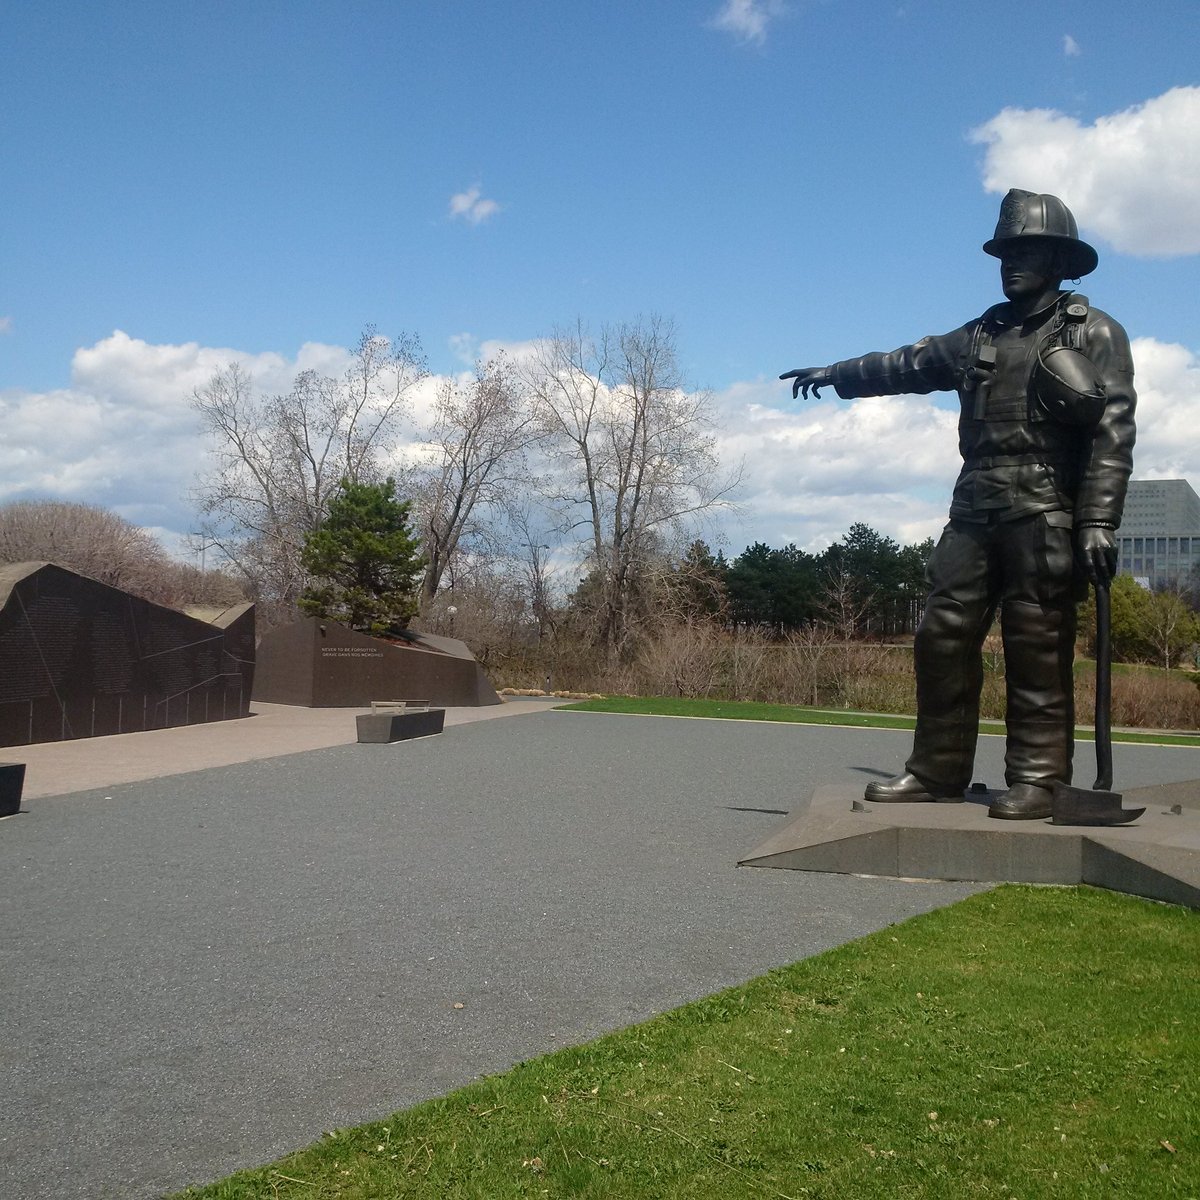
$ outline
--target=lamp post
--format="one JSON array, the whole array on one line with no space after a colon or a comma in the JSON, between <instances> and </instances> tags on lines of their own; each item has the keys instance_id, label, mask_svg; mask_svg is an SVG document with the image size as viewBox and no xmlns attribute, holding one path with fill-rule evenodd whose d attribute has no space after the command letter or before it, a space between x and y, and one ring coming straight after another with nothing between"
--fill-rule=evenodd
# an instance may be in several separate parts
<instances>
[{"instance_id":1,"label":"lamp post","mask_svg":"<svg viewBox=\"0 0 1200 1200\"><path fill-rule=\"evenodd\" d=\"M203 604L207 594L206 555L207 548L218 544L215 540L209 539L201 532L194 532L187 535L192 539L196 539L199 543L200 570L201 574L200 587L200 595L196 598Z\"/></svg>"}]
</instances>

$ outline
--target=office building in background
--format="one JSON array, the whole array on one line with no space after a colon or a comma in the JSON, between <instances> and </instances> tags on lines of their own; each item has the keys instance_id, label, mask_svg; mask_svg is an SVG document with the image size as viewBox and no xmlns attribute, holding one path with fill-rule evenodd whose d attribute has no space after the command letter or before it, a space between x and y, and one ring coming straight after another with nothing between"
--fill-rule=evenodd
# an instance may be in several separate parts
<instances>
[{"instance_id":1,"label":"office building in background","mask_svg":"<svg viewBox=\"0 0 1200 1200\"><path fill-rule=\"evenodd\" d=\"M1200 562L1200 498L1187 481L1180 479L1131 481L1127 492L1122 523L1117 533L1119 548L1119 572L1131 575L1149 589L1191 584L1193 570Z\"/></svg>"}]
</instances>

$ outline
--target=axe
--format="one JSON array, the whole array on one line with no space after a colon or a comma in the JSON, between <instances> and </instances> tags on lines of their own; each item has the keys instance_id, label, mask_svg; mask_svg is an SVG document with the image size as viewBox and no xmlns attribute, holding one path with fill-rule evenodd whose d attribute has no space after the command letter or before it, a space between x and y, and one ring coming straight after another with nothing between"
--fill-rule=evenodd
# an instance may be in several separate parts
<instances>
[{"instance_id":1,"label":"axe","mask_svg":"<svg viewBox=\"0 0 1200 1200\"><path fill-rule=\"evenodd\" d=\"M1062 825L1110 826L1130 823L1142 815L1146 808L1124 810L1121 806L1122 795L1111 791L1113 775L1111 737L1111 623L1110 582L1106 577L1095 586L1097 619L1096 654L1095 742L1097 765L1097 778L1092 791L1060 783L1055 783L1052 794L1052 823Z\"/></svg>"}]
</instances>

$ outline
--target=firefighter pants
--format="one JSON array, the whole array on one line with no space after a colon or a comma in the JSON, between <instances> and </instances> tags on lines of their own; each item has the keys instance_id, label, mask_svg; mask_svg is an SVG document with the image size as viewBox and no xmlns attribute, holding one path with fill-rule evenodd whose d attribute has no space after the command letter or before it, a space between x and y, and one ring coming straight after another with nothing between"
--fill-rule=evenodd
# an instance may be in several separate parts
<instances>
[{"instance_id":1,"label":"firefighter pants","mask_svg":"<svg viewBox=\"0 0 1200 1200\"><path fill-rule=\"evenodd\" d=\"M999 607L1006 673L1006 782L1050 786L1056 781L1070 783L1074 725L1073 665L1076 603L1081 597L1081 579L1075 568L1071 514L1051 511L1009 521L979 523L951 520L934 550L928 568L929 598L914 643L918 714L913 749L906 769L928 786L957 792L971 783L983 680L982 646Z\"/></svg>"}]
</instances>

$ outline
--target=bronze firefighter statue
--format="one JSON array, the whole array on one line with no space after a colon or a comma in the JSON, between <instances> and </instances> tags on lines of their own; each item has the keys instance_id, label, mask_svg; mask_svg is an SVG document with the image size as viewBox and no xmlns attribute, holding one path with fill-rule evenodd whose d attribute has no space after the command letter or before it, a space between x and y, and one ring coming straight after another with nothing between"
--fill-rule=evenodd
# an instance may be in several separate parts
<instances>
[{"instance_id":1,"label":"bronze firefighter statue","mask_svg":"<svg viewBox=\"0 0 1200 1200\"><path fill-rule=\"evenodd\" d=\"M1053 786L1071 782L1074 725L1073 662L1077 607L1088 581L1106 586L1117 569L1116 537L1133 460L1135 394L1130 346L1123 327L1079 294L1061 289L1062 281L1088 275L1098 264L1095 250L1079 238L1074 216L1058 197L1012 189L1003 200L995 235L982 249L999 259L1004 301L952 332L894 350L787 372L779 378L793 380L793 397L830 384L841 398L956 390L960 396L959 447L964 462L951 498L949 520L928 563L928 602L915 639L918 720L905 774L866 787L866 799L876 802L958 802L971 780L978 726L983 641L999 609L1006 665L1006 791L991 804L990 816L1012 820L1049 817Z\"/></svg>"}]
</instances>

